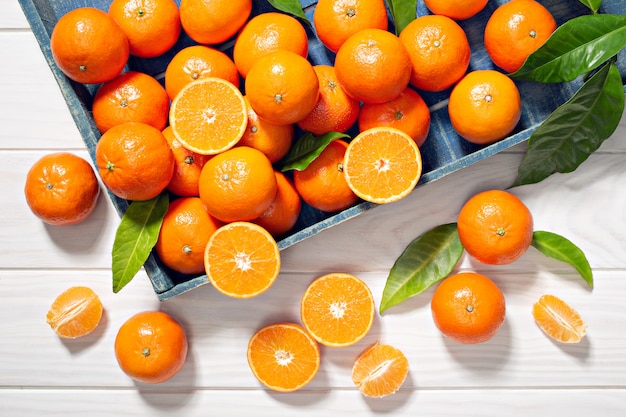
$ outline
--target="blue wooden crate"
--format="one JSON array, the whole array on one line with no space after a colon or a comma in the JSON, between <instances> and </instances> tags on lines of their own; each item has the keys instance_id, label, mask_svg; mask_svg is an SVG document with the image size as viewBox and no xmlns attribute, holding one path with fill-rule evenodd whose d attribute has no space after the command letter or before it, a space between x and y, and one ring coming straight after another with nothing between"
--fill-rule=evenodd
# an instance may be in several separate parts
<instances>
[{"instance_id":1,"label":"blue wooden crate","mask_svg":"<svg viewBox=\"0 0 626 417\"><path fill-rule=\"evenodd\" d=\"M468 166L524 141L553 110L568 99L581 86L581 79L569 83L559 84L517 83L523 102L522 118L513 133L503 140L488 146L473 145L459 137L450 125L446 103L450 91L436 93L419 92L431 109L431 127L429 135L421 150L423 159L423 174L415 192L419 192L419 185L437 180L448 174ZM36 37L45 58L58 83L70 111L92 158L95 162L95 147L100 135L90 111L92 98L98 86L86 86L69 80L58 68L52 58L49 42L54 25L63 14L77 7L88 6L96 7L106 11L111 1L103 0L18 0ZM289 247L341 222L354 217L367 210L374 208L375 204L364 202L337 213L325 213L304 205L302 212L293 230L278 240L280 250ZM192 276L182 275L167 269L153 252L144 266L159 300L167 299L209 282L205 275ZM479 69L496 69L487 55L483 43L483 31L488 18L496 8L508 0L490 0L485 9L475 16L459 23L466 32L472 51L469 71ZM177 51L195 43L183 33L174 48L162 56L148 59L130 58L127 68L147 73L160 79L169 61ZM543 4L550 10L559 25L569 19L590 12L580 2L573 0L542 0ZM335 55L323 46L312 29L307 27L309 38L309 60L314 64L332 64ZM604 0L601 13L626 14L626 2L622 0ZM252 15L274 10L266 0L254 0ZM300 0L307 17L311 23L316 0ZM108 193L120 216L125 212L128 202ZM618 56L618 66L624 79L626 72L626 57L623 50ZM422 1L418 1L417 15L424 15L429 13ZM230 53L233 45L231 41L221 45L211 45ZM357 133L354 129L347 133Z\"/></svg>"}]
</instances>

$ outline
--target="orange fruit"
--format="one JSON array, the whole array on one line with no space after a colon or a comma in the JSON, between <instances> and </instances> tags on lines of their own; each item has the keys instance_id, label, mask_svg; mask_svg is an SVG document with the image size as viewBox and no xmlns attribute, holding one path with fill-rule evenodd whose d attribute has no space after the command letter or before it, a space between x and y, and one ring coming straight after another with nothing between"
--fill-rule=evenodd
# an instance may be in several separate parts
<instances>
[{"instance_id":1,"label":"orange fruit","mask_svg":"<svg viewBox=\"0 0 626 417\"><path fill-rule=\"evenodd\" d=\"M388 30L388 18L386 6L384 0L319 0L314 11L313 20L316 32L320 40L327 48L336 53L344 42L352 35L363 29L374 28L384 30Z\"/></svg>"},{"instance_id":2,"label":"orange fruit","mask_svg":"<svg viewBox=\"0 0 626 417\"><path fill-rule=\"evenodd\" d=\"M381 103L389 101L397 97L408 85L411 75L411 61L407 50L397 36L387 31L380 29L363 29L350 37L343 43L336 55L334 64L337 78L348 95L364 103Z\"/></svg>"},{"instance_id":3,"label":"orange fruit","mask_svg":"<svg viewBox=\"0 0 626 417\"><path fill-rule=\"evenodd\" d=\"M553 295L546 294L541 296L537 302L533 305L532 314L537 324L544 333L554 340L564 343L577 343L581 341L586 334L587 327L577 311L561 299Z\"/></svg>"},{"instance_id":4,"label":"orange fruit","mask_svg":"<svg viewBox=\"0 0 626 417\"><path fill-rule=\"evenodd\" d=\"M376 104L372 103L365 103L361 108L358 118L358 125L361 132L371 128L383 126L394 127L406 133L411 136L418 146L421 147L427 138L430 128L430 122L431 118L429 109L426 103L418 93L408 86L399 96L389 102Z\"/></svg>"},{"instance_id":5,"label":"orange fruit","mask_svg":"<svg viewBox=\"0 0 626 417\"><path fill-rule=\"evenodd\" d=\"M459 135L469 142L480 145L490 144L502 139L512 132L520 119L522 110L520 94L516 85L509 77L495 70L477 70L469 73L454 87L449 97L448 110L452 125Z\"/></svg>"},{"instance_id":6,"label":"orange fruit","mask_svg":"<svg viewBox=\"0 0 626 417\"><path fill-rule=\"evenodd\" d=\"M105 132L110 128L115 125L127 122L143 122L161 130L167 125L170 105L169 97L161 84L153 77L145 73L134 71L127 71L112 80L102 84L95 94L92 105L92 112L95 123L101 133Z\"/></svg>"},{"instance_id":7,"label":"orange fruit","mask_svg":"<svg viewBox=\"0 0 626 417\"><path fill-rule=\"evenodd\" d=\"M276 323L261 328L250 338L247 350L248 363L253 374L262 384L272 390L282 392L292 392L302 388L312 381L318 372L320 365L320 352L317 344L302 327L294 323Z\"/></svg>"},{"instance_id":8,"label":"orange fruit","mask_svg":"<svg viewBox=\"0 0 626 417\"><path fill-rule=\"evenodd\" d=\"M217 49L203 45L192 45L182 49L175 54L166 67L165 76L165 88L171 100L173 100L183 87L194 81L210 77L215 77L222 78L230 82L238 89L240 81L238 73L234 63L230 57L225 53Z\"/></svg>"},{"instance_id":9,"label":"orange fruit","mask_svg":"<svg viewBox=\"0 0 626 417\"><path fill-rule=\"evenodd\" d=\"M167 186L167 190L180 197L195 197L199 196L199 179L203 166L212 156L202 155L186 149L174 136L171 126L167 126L162 132L163 136L166 138L174 156L175 162L175 168L171 179Z\"/></svg>"},{"instance_id":10,"label":"orange fruit","mask_svg":"<svg viewBox=\"0 0 626 417\"><path fill-rule=\"evenodd\" d=\"M206 246L204 257L205 268L208 279L219 292L234 298L250 298L255 297L265 292L273 285L280 271L280 253L276 242L269 232L260 226L249 222L233 222L224 225L214 232Z\"/></svg>"},{"instance_id":11,"label":"orange fruit","mask_svg":"<svg viewBox=\"0 0 626 417\"><path fill-rule=\"evenodd\" d=\"M315 65L314 68L319 81L319 87L320 93L316 104L312 111L296 124L303 130L310 132L318 136L330 132L345 132L355 123L359 115L360 105L359 101L346 94L338 80L336 74L334 67L329 65Z\"/></svg>"},{"instance_id":12,"label":"orange fruit","mask_svg":"<svg viewBox=\"0 0 626 417\"><path fill-rule=\"evenodd\" d=\"M486 25L484 33L484 42L486 50L494 63L499 67L508 72L515 72L521 67L530 54L540 47L551 35L556 29L557 25L555 19L547 8L537 1L531 0L513 0L499 6L490 17Z\"/></svg>"},{"instance_id":13,"label":"orange fruit","mask_svg":"<svg viewBox=\"0 0 626 417\"><path fill-rule=\"evenodd\" d=\"M450 18L442 15L425 15L417 18L409 23L398 36L409 54L412 67L410 83L418 89L431 92L442 91L452 86L464 76L468 68L471 54L468 38L460 25Z\"/></svg>"},{"instance_id":14,"label":"orange fruit","mask_svg":"<svg viewBox=\"0 0 626 417\"><path fill-rule=\"evenodd\" d=\"M259 150L265 154L273 164L283 158L289 151L292 145L295 132L294 124L283 124L279 125L271 123L259 117L258 115L250 105L246 95L244 96L248 117L248 121L246 129L242 137L237 144L237 146L248 146Z\"/></svg>"},{"instance_id":15,"label":"orange fruit","mask_svg":"<svg viewBox=\"0 0 626 417\"><path fill-rule=\"evenodd\" d=\"M356 276L345 273L330 273L317 278L310 283L301 299L300 310L302 323L311 336L320 343L326 346L341 347L353 345L365 337L372 327L375 314L375 305L371 291L366 283Z\"/></svg>"},{"instance_id":16,"label":"orange fruit","mask_svg":"<svg viewBox=\"0 0 626 417\"><path fill-rule=\"evenodd\" d=\"M168 314L161 311L146 311L135 314L123 323L117 333L114 344L115 355L121 370L134 380L148 384L157 384L167 381L176 375L183 366L186 360L188 348L188 343L185 331L181 324Z\"/></svg>"},{"instance_id":17,"label":"orange fruit","mask_svg":"<svg viewBox=\"0 0 626 417\"><path fill-rule=\"evenodd\" d=\"M197 197L183 197L171 201L163 220L155 248L160 260L170 269L183 274L198 274L204 271L204 250L210 237L222 224L208 214L201 200Z\"/></svg>"},{"instance_id":18,"label":"orange fruit","mask_svg":"<svg viewBox=\"0 0 626 417\"><path fill-rule=\"evenodd\" d=\"M464 20L474 16L484 9L489 0L458 0L451 2L448 0L424 0L424 3L431 12L437 15L443 15L456 20Z\"/></svg>"},{"instance_id":19,"label":"orange fruit","mask_svg":"<svg viewBox=\"0 0 626 417\"><path fill-rule=\"evenodd\" d=\"M297 19L287 14L276 12L266 12L253 17L246 23L237 36L233 48L233 60L241 76L245 78L248 72L256 60L261 57L277 50L288 50L306 58L308 54L308 38L305 29Z\"/></svg>"},{"instance_id":20,"label":"orange fruit","mask_svg":"<svg viewBox=\"0 0 626 417\"><path fill-rule=\"evenodd\" d=\"M272 165L268 158L261 152L253 148L240 146L218 154L205 163L199 179L199 195L211 215L225 222L229 222L241 220L248 221L259 217L269 208L276 195L278 187Z\"/></svg>"},{"instance_id":21,"label":"orange fruit","mask_svg":"<svg viewBox=\"0 0 626 417\"><path fill-rule=\"evenodd\" d=\"M368 397L381 398L393 394L399 390L408 375L409 365L407 358L400 350L390 345L385 344L376 343L363 351L358 357L353 365L352 374L352 381L362 394Z\"/></svg>"},{"instance_id":22,"label":"orange fruit","mask_svg":"<svg viewBox=\"0 0 626 417\"><path fill-rule=\"evenodd\" d=\"M489 190L474 195L464 204L459 213L457 223L459 238L466 251L473 257L482 263L499 265L511 263L523 255L531 244L533 235L533 218L529 209L517 196L502 190Z\"/></svg>"},{"instance_id":23,"label":"orange fruit","mask_svg":"<svg viewBox=\"0 0 626 417\"><path fill-rule=\"evenodd\" d=\"M172 178L175 166L174 156L163 134L157 129L147 124L135 122L130 122L114 126L102 135L95 148L97 167L103 182L110 192L121 198L129 200L148 200L157 196L164 190Z\"/></svg>"},{"instance_id":24,"label":"orange fruit","mask_svg":"<svg viewBox=\"0 0 626 417\"><path fill-rule=\"evenodd\" d=\"M348 185L354 193L364 200L378 204L383 204L397 201L407 196L416 186L420 178L422 170L422 163L421 154L415 141L407 134L395 128L389 127L376 127L361 132L351 141L346 151L343 166L343 171Z\"/></svg>"},{"instance_id":25,"label":"orange fruit","mask_svg":"<svg viewBox=\"0 0 626 417\"><path fill-rule=\"evenodd\" d=\"M247 115L246 104L242 94L237 87L227 80L215 77L209 77L186 85L175 97L171 105L169 120L175 137L188 149L204 155L213 155L224 151L232 147L240 140L247 126Z\"/></svg>"},{"instance_id":26,"label":"orange fruit","mask_svg":"<svg viewBox=\"0 0 626 417\"><path fill-rule=\"evenodd\" d=\"M217 44L222 43L233 37L241 28L248 19L252 10L252 0L180 0L180 17L182 26L186 33L196 42L202 44Z\"/></svg>"},{"instance_id":27,"label":"orange fruit","mask_svg":"<svg viewBox=\"0 0 626 417\"><path fill-rule=\"evenodd\" d=\"M128 60L130 51L128 39L126 35L116 22L104 11L91 7L80 7L70 11L59 18L53 29L50 38L50 47L53 58L60 70L69 78L80 83L89 84L96 84L111 80L121 73Z\"/></svg>"},{"instance_id":28,"label":"orange fruit","mask_svg":"<svg viewBox=\"0 0 626 417\"><path fill-rule=\"evenodd\" d=\"M92 332L99 325L103 311L103 307L100 298L91 288L83 286L75 286L69 288L56 297L46 316L46 320L52 329L59 337L64 338L72 339L84 336Z\"/></svg>"},{"instance_id":29,"label":"orange fruit","mask_svg":"<svg viewBox=\"0 0 626 417\"><path fill-rule=\"evenodd\" d=\"M304 201L312 207L325 212L333 212L342 210L353 205L358 201L358 196L349 188L343 173L343 161L348 144L342 140L332 140L316 159L311 162L305 169L293 171L294 184L298 192Z\"/></svg>"},{"instance_id":30,"label":"orange fruit","mask_svg":"<svg viewBox=\"0 0 626 417\"><path fill-rule=\"evenodd\" d=\"M472 272L465 272L450 276L443 280L436 289L431 299L431 310L434 323L443 335L456 342L464 344L475 344L484 342L490 339L497 333L504 321L506 309L505 299L501 291L495 283L484 275Z\"/></svg>"},{"instance_id":31,"label":"orange fruit","mask_svg":"<svg viewBox=\"0 0 626 417\"><path fill-rule=\"evenodd\" d=\"M176 43L181 32L180 13L177 5L174 0L113 0L109 6L108 13L118 24L128 37L130 53L137 57L148 58L160 56L172 48Z\"/></svg>"},{"instance_id":32,"label":"orange fruit","mask_svg":"<svg viewBox=\"0 0 626 417\"><path fill-rule=\"evenodd\" d=\"M56 225L70 225L79 223L85 220L95 209L100 192L100 187L92 166L83 158L67 152L57 152L43 156L32 165L27 174L24 189L26 201L30 209L36 216L47 224Z\"/></svg>"},{"instance_id":33,"label":"orange fruit","mask_svg":"<svg viewBox=\"0 0 626 417\"><path fill-rule=\"evenodd\" d=\"M279 50L263 56L258 59L250 69L245 80L245 89L250 105L260 117L274 124L293 124L305 117L316 105L319 93L319 81L311 63L305 58L293 52L284 50Z\"/></svg>"},{"instance_id":34,"label":"orange fruit","mask_svg":"<svg viewBox=\"0 0 626 417\"><path fill-rule=\"evenodd\" d=\"M301 211L301 202L300 197L292 181L286 175L279 171L275 171L278 189L275 197L269 208L258 218L253 222L263 227L274 236L279 236L285 234L293 228L297 221Z\"/></svg>"}]
</instances>

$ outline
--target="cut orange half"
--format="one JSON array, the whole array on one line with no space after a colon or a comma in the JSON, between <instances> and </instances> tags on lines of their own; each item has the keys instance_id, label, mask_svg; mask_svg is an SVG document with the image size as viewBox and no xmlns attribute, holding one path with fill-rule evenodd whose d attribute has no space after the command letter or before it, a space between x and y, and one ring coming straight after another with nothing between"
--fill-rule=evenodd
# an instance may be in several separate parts
<instances>
[{"instance_id":1,"label":"cut orange half","mask_svg":"<svg viewBox=\"0 0 626 417\"><path fill-rule=\"evenodd\" d=\"M353 382L362 394L369 397L380 398L395 393L403 384L408 374L409 366L408 361L404 354L398 349L392 346L383 344L376 343L368 348L359 355L353 366L352 375Z\"/></svg>"},{"instance_id":2,"label":"cut orange half","mask_svg":"<svg viewBox=\"0 0 626 417\"><path fill-rule=\"evenodd\" d=\"M351 141L345 154L343 168L346 181L355 194L364 200L378 204L391 203L406 197L416 186L420 178L422 170L422 163L421 154L418 147L409 135L395 128L387 127L375 127L363 131Z\"/></svg>"},{"instance_id":3,"label":"cut orange half","mask_svg":"<svg viewBox=\"0 0 626 417\"><path fill-rule=\"evenodd\" d=\"M247 109L243 96L239 89L229 81L215 77L204 78L188 84L175 96L170 109L169 121L175 136L185 148L197 153L205 155L214 155L232 147L240 140L244 133L247 125Z\"/></svg>"},{"instance_id":4,"label":"cut orange half","mask_svg":"<svg viewBox=\"0 0 626 417\"><path fill-rule=\"evenodd\" d=\"M103 311L103 307L100 299L96 293L90 288L83 286L75 286L69 288L63 292L55 299L48 312L46 318L47 322L55 333L60 337L72 339L84 336L92 332L97 326L101 319Z\"/></svg>"},{"instance_id":5,"label":"cut orange half","mask_svg":"<svg viewBox=\"0 0 626 417\"><path fill-rule=\"evenodd\" d=\"M276 279L280 270L280 253L277 243L270 233L262 227L249 222L231 222L217 229L211 236L206 247L204 255L204 262L207 277L216 289L225 295L236 298L251 298L259 295L269 289Z\"/></svg>"},{"instance_id":6,"label":"cut orange half","mask_svg":"<svg viewBox=\"0 0 626 417\"><path fill-rule=\"evenodd\" d=\"M577 312L563 300L553 295L545 294L533 305L532 314L537 324L544 333L555 340L564 343L576 343L580 342L586 333L587 326Z\"/></svg>"}]
</instances>

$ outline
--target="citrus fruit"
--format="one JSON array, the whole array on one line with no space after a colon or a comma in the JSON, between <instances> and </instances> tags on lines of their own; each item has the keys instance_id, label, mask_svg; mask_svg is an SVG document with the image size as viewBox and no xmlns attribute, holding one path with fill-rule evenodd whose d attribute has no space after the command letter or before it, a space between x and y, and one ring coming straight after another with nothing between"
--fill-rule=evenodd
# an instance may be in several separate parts
<instances>
[{"instance_id":1,"label":"citrus fruit","mask_svg":"<svg viewBox=\"0 0 626 417\"><path fill-rule=\"evenodd\" d=\"M245 89L250 105L260 117L274 124L289 124L296 123L307 115L316 105L319 93L319 81L311 63L305 58L293 52L284 50L278 50L258 58L249 71L245 80Z\"/></svg>"},{"instance_id":2,"label":"citrus fruit","mask_svg":"<svg viewBox=\"0 0 626 417\"><path fill-rule=\"evenodd\" d=\"M367 201L379 204L395 202L407 196L416 186L420 178L422 170L422 163L421 154L415 141L407 134L395 128L389 127L376 127L361 132L351 141L346 151L343 166L343 171L348 185L356 195Z\"/></svg>"},{"instance_id":3,"label":"citrus fruit","mask_svg":"<svg viewBox=\"0 0 626 417\"><path fill-rule=\"evenodd\" d=\"M387 344L376 343L363 351L358 357L353 365L352 374L352 381L362 394L368 397L381 398L397 392L404 382L408 374L409 368L409 364L405 355L399 349Z\"/></svg>"},{"instance_id":4,"label":"citrus fruit","mask_svg":"<svg viewBox=\"0 0 626 417\"><path fill-rule=\"evenodd\" d=\"M302 327L294 323L276 323L261 328L250 338L247 350L248 363L253 374L263 385L273 390L283 392L292 392L302 388L312 381L318 372L320 365L320 354L318 345L307 333Z\"/></svg>"},{"instance_id":5,"label":"citrus fruit","mask_svg":"<svg viewBox=\"0 0 626 417\"><path fill-rule=\"evenodd\" d=\"M353 205L358 201L358 197L347 184L343 171L343 161L348 144L342 140L338 139L330 142L317 158L312 161L305 169L293 171L294 185L302 198L310 207L326 212L333 212L342 210Z\"/></svg>"},{"instance_id":6,"label":"citrus fruit","mask_svg":"<svg viewBox=\"0 0 626 417\"><path fill-rule=\"evenodd\" d=\"M167 141L174 156L175 162L175 168L171 179L167 186L167 190L180 197L195 197L199 196L199 178L204 164L212 157L207 155L202 155L189 150L183 146L174 136L171 126L167 126L162 132Z\"/></svg>"},{"instance_id":7,"label":"citrus fruit","mask_svg":"<svg viewBox=\"0 0 626 417\"><path fill-rule=\"evenodd\" d=\"M353 345L365 337L373 325L375 310L374 300L370 289L366 283L356 276L345 273L330 273L317 278L309 284L301 300L300 308L301 320L305 328L313 338L323 345L335 347L343 347Z\"/></svg>"},{"instance_id":8,"label":"citrus fruit","mask_svg":"<svg viewBox=\"0 0 626 417\"><path fill-rule=\"evenodd\" d=\"M186 85L175 97L171 105L169 120L175 137L188 149L204 155L213 155L224 151L234 146L241 139L247 124L247 115L246 104L242 94L237 87L228 81L217 77L209 77Z\"/></svg>"},{"instance_id":9,"label":"citrus fruit","mask_svg":"<svg viewBox=\"0 0 626 417\"><path fill-rule=\"evenodd\" d=\"M413 20L403 29L399 36L409 55L412 67L410 83L418 89L431 92L442 91L451 87L464 76L469 66L471 54L469 41L462 27L451 18L441 15L424 15Z\"/></svg>"},{"instance_id":10,"label":"citrus fruit","mask_svg":"<svg viewBox=\"0 0 626 417\"><path fill-rule=\"evenodd\" d=\"M430 122L431 118L428 106L419 94L408 86L399 96L389 102L376 104L372 103L363 104L358 115L358 125L361 132L371 128L383 126L394 127L406 133L411 136L418 146L421 147L427 138L430 128Z\"/></svg>"},{"instance_id":11,"label":"citrus fruit","mask_svg":"<svg viewBox=\"0 0 626 417\"><path fill-rule=\"evenodd\" d=\"M56 297L46 316L46 321L57 335L62 338L72 339L84 336L92 332L99 325L103 311L103 307L100 298L91 288L83 286L73 286L64 291Z\"/></svg>"},{"instance_id":12,"label":"citrus fruit","mask_svg":"<svg viewBox=\"0 0 626 417\"><path fill-rule=\"evenodd\" d=\"M174 173L175 163L173 154L163 134L157 129L147 124L136 122L130 122L114 126L102 135L96 146L96 162L101 179L110 192L121 198L129 200L149 200L160 194L169 183Z\"/></svg>"},{"instance_id":13,"label":"citrus fruit","mask_svg":"<svg viewBox=\"0 0 626 417\"><path fill-rule=\"evenodd\" d=\"M186 360L188 348L188 344L185 331L181 324L168 314L161 311L146 311L135 314L124 322L120 327L117 333L114 344L115 355L121 370L134 380L148 384L157 384L165 382L175 376L183 366Z\"/></svg>"},{"instance_id":14,"label":"citrus fruit","mask_svg":"<svg viewBox=\"0 0 626 417\"><path fill-rule=\"evenodd\" d=\"M109 6L108 13L118 24L127 36L129 41L130 53L135 56L143 58L150 58L160 56L172 48L176 43L181 32L180 13L177 5L174 0L113 0Z\"/></svg>"},{"instance_id":15,"label":"citrus fruit","mask_svg":"<svg viewBox=\"0 0 626 417\"><path fill-rule=\"evenodd\" d=\"M374 28L384 30L388 30L388 20L387 11L384 0L319 0L314 11L313 20L316 32L320 40L327 48L336 53L344 42L352 35L363 29Z\"/></svg>"},{"instance_id":16,"label":"citrus fruit","mask_svg":"<svg viewBox=\"0 0 626 417\"><path fill-rule=\"evenodd\" d=\"M554 295L546 294L541 296L537 302L533 305L532 314L537 324L546 335L555 340L564 343L577 343L581 341L586 334L587 327L577 311L564 301Z\"/></svg>"},{"instance_id":17,"label":"citrus fruit","mask_svg":"<svg viewBox=\"0 0 626 417\"><path fill-rule=\"evenodd\" d=\"M286 175L279 171L275 171L276 178L278 189L276 195L270 206L261 216L254 220L255 223L263 227L274 236L279 236L291 230L296 223L300 214L302 204L298 193L293 183Z\"/></svg>"},{"instance_id":18,"label":"citrus fruit","mask_svg":"<svg viewBox=\"0 0 626 417\"><path fill-rule=\"evenodd\" d=\"M464 204L459 213L457 223L459 238L466 251L474 258L482 263L499 265L511 263L523 255L531 244L533 236L533 219L530 210L517 196L502 190L488 190L474 195Z\"/></svg>"},{"instance_id":19,"label":"citrus fruit","mask_svg":"<svg viewBox=\"0 0 626 417\"><path fill-rule=\"evenodd\" d=\"M78 7L61 16L55 25L50 36L50 47L53 58L60 70L69 78L80 83L89 84L96 84L111 80L121 73L128 60L130 52L128 39L126 35L116 22L104 11L91 7Z\"/></svg>"},{"instance_id":20,"label":"citrus fruit","mask_svg":"<svg viewBox=\"0 0 626 417\"><path fill-rule=\"evenodd\" d=\"M201 200L197 197L183 197L171 201L162 222L155 248L157 254L162 262L171 269L182 274L198 274L204 271L204 251L210 237L222 224L208 214Z\"/></svg>"},{"instance_id":21,"label":"citrus fruit","mask_svg":"<svg viewBox=\"0 0 626 417\"><path fill-rule=\"evenodd\" d=\"M180 17L182 26L186 33L195 41L200 44L217 44L225 42L234 36L246 22L252 11L252 0L180 0Z\"/></svg>"},{"instance_id":22,"label":"citrus fruit","mask_svg":"<svg viewBox=\"0 0 626 417\"><path fill-rule=\"evenodd\" d=\"M105 132L110 128L115 125L127 122L142 122L150 125L160 130L164 129L167 124L170 105L169 97L161 84L153 77L145 73L134 71L127 71L112 80L102 84L95 94L92 105L92 112L95 123L101 133Z\"/></svg>"},{"instance_id":23,"label":"citrus fruit","mask_svg":"<svg viewBox=\"0 0 626 417\"><path fill-rule=\"evenodd\" d=\"M454 87L450 95L448 106L448 111L452 125L459 135L469 142L480 145L484 145L493 143L504 138L513 131L520 119L522 110L520 94L516 85L509 77L495 70L477 70L469 73Z\"/></svg>"},{"instance_id":24,"label":"citrus fruit","mask_svg":"<svg viewBox=\"0 0 626 417\"><path fill-rule=\"evenodd\" d=\"M258 225L248 222L233 222L224 225L214 232L206 246L204 257L205 268L208 279L219 292L234 298L251 298L259 295L266 291L273 285L280 271L280 253L276 242L268 231Z\"/></svg>"},{"instance_id":25,"label":"citrus fruit","mask_svg":"<svg viewBox=\"0 0 626 417\"><path fill-rule=\"evenodd\" d=\"M33 164L27 173L24 189L26 201L31 211L40 219L46 223L53 225L70 225L79 223L85 220L95 209L100 191L100 187L92 166L84 159L76 155L66 152L55 152L42 157Z\"/></svg>"},{"instance_id":26,"label":"citrus fruit","mask_svg":"<svg viewBox=\"0 0 626 417\"><path fill-rule=\"evenodd\" d=\"M464 344L475 344L484 342L490 339L497 333L504 321L506 308L504 295L496 284L484 275L473 272L464 272L446 277L436 289L431 300L431 310L434 323L443 335L456 342Z\"/></svg>"},{"instance_id":27,"label":"citrus fruit","mask_svg":"<svg viewBox=\"0 0 626 417\"><path fill-rule=\"evenodd\" d=\"M443 15L456 20L463 20L472 17L484 9L489 0L457 0L453 2L446 0L424 0L424 3L431 12L437 15Z\"/></svg>"},{"instance_id":28,"label":"citrus fruit","mask_svg":"<svg viewBox=\"0 0 626 417\"><path fill-rule=\"evenodd\" d=\"M211 215L225 222L254 219L260 216L269 208L277 193L277 185L273 167L270 161L261 151L245 146L239 146L216 155L206 162L201 172L199 180L199 195Z\"/></svg>"},{"instance_id":29,"label":"citrus fruit","mask_svg":"<svg viewBox=\"0 0 626 417\"><path fill-rule=\"evenodd\" d=\"M308 38L305 29L297 19L287 14L276 12L267 12L252 17L245 25L238 34L233 47L233 60L240 74L244 79L255 61L260 57L277 50L288 50L306 58L308 54Z\"/></svg>"},{"instance_id":30,"label":"citrus fruit","mask_svg":"<svg viewBox=\"0 0 626 417\"><path fill-rule=\"evenodd\" d=\"M521 67L530 54L539 48L551 35L556 29L557 25L555 19L547 8L537 1L531 0L513 0L499 6L490 17L486 25L484 33L484 42L486 50L494 63L499 67L508 72L515 72Z\"/></svg>"},{"instance_id":31,"label":"citrus fruit","mask_svg":"<svg viewBox=\"0 0 626 417\"><path fill-rule=\"evenodd\" d=\"M411 61L407 50L397 36L385 30L379 29L363 29L350 37L341 46L336 55L334 64L337 78L348 95L364 103L382 103L396 98L408 85L411 75Z\"/></svg>"}]
</instances>

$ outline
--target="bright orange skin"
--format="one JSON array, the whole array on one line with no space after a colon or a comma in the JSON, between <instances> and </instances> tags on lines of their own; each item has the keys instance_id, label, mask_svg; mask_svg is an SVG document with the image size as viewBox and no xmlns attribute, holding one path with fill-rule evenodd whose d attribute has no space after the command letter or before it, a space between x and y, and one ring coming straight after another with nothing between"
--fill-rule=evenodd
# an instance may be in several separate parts
<instances>
[{"instance_id":1,"label":"bright orange skin","mask_svg":"<svg viewBox=\"0 0 626 417\"><path fill-rule=\"evenodd\" d=\"M33 214L46 223L53 225L70 225L79 223L87 219L96 206L100 191L100 187L92 166L83 158L67 152L50 153L42 157L34 163L27 173L24 189L26 201Z\"/></svg>"},{"instance_id":2,"label":"bright orange skin","mask_svg":"<svg viewBox=\"0 0 626 417\"><path fill-rule=\"evenodd\" d=\"M497 66L510 73L517 71L532 52L539 48L551 35L556 29L557 25L555 19L547 8L534 0L513 0L497 8L489 19L485 28L484 43L487 51L492 60Z\"/></svg>"},{"instance_id":3,"label":"bright orange skin","mask_svg":"<svg viewBox=\"0 0 626 417\"><path fill-rule=\"evenodd\" d=\"M352 35L363 29L375 28L383 30L388 30L388 17L384 0L321 0L317 2L313 18L317 35L322 42L327 48L336 53L344 42Z\"/></svg>"},{"instance_id":4,"label":"bright orange skin","mask_svg":"<svg viewBox=\"0 0 626 417\"><path fill-rule=\"evenodd\" d=\"M178 322L165 312L157 311L145 311L132 316L119 328L114 344L115 356L122 371L134 380L147 384L157 384L165 382L175 376L185 364L188 348L188 344L185 330Z\"/></svg>"},{"instance_id":5,"label":"bright orange skin","mask_svg":"<svg viewBox=\"0 0 626 417\"><path fill-rule=\"evenodd\" d=\"M160 56L172 48L177 41L181 32L180 14L177 4L172 0L113 0L109 7L108 14L117 22L128 37L131 54L138 57L147 58Z\"/></svg>"},{"instance_id":6,"label":"bright orange skin","mask_svg":"<svg viewBox=\"0 0 626 417\"><path fill-rule=\"evenodd\" d=\"M533 235L533 219L530 210L519 198L512 194L501 190L491 190L476 194L465 203L460 212L457 221L459 237L463 246L470 255L480 262L487 264L501 265L511 263L523 255L531 244Z\"/></svg>"},{"instance_id":7,"label":"bright orange skin","mask_svg":"<svg viewBox=\"0 0 626 417\"><path fill-rule=\"evenodd\" d=\"M484 9L489 0L457 0L453 1L447 0L424 0L424 2L427 7L433 14L446 16L455 20L464 20L472 17Z\"/></svg>"},{"instance_id":8,"label":"bright orange skin","mask_svg":"<svg viewBox=\"0 0 626 417\"><path fill-rule=\"evenodd\" d=\"M56 23L50 38L50 46L53 58L61 71L72 80L86 84L96 84L111 80L121 73L128 60L130 52L128 39L126 35L116 22L104 11L90 7L79 7L65 14Z\"/></svg>"},{"instance_id":9,"label":"bright orange skin","mask_svg":"<svg viewBox=\"0 0 626 417\"><path fill-rule=\"evenodd\" d=\"M163 191L171 180L175 166L174 156L163 134L158 129L143 123L131 122L114 126L102 135L96 147L96 160L99 172L104 184L112 193L121 198L129 200L147 200L155 197Z\"/></svg>"},{"instance_id":10,"label":"bright orange skin","mask_svg":"<svg viewBox=\"0 0 626 417\"><path fill-rule=\"evenodd\" d=\"M246 22L252 10L252 0L181 0L180 5L180 16L182 27L189 36L198 43L210 45L225 42L236 34Z\"/></svg>"},{"instance_id":11,"label":"bright orange skin","mask_svg":"<svg viewBox=\"0 0 626 417\"><path fill-rule=\"evenodd\" d=\"M185 148L175 137L170 126L168 126L162 132L168 143L173 153L175 160L175 169L172 177L166 188L169 191L180 197L195 197L199 196L199 179L202 168L206 162L212 157L196 153Z\"/></svg>"},{"instance_id":12,"label":"bright orange skin","mask_svg":"<svg viewBox=\"0 0 626 417\"><path fill-rule=\"evenodd\" d=\"M445 336L456 342L464 344L474 344L486 342L497 333L504 321L506 312L506 305L504 295L495 283L485 276L474 272L466 272L450 276L442 281L434 292L431 302L431 310L433 319L436 326Z\"/></svg>"},{"instance_id":13,"label":"bright orange skin","mask_svg":"<svg viewBox=\"0 0 626 417\"><path fill-rule=\"evenodd\" d=\"M264 228L274 236L280 236L291 230L296 223L300 214L302 205L300 197L292 181L286 175L279 171L275 171L276 178L278 189L276 196L269 208L258 218L253 222Z\"/></svg>"}]
</instances>

